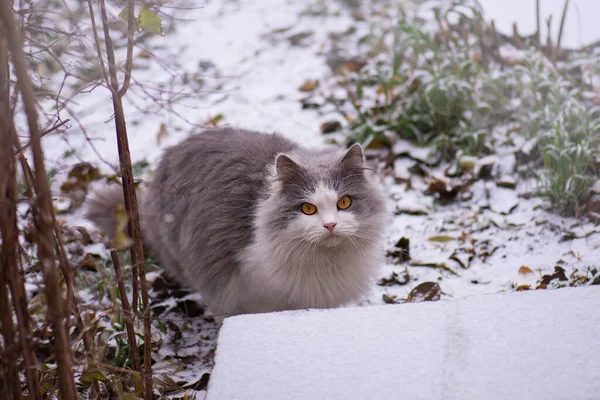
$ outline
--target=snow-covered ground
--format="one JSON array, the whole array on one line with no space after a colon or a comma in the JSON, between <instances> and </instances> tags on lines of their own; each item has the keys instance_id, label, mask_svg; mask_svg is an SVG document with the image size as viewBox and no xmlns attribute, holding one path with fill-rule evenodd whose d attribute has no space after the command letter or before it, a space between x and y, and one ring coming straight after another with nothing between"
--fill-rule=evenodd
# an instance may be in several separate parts
<instances>
[{"instance_id":1,"label":"snow-covered ground","mask_svg":"<svg viewBox=\"0 0 600 400\"><path fill-rule=\"evenodd\" d=\"M595 339L600 325L600 314L593 311L600 307L600 292L596 287L478 296L452 301L380 307L301 311L241 316L226 319L220 331L216 361L208 388L207 400L276 399L474 399L596 399L600 390L600 343Z\"/></svg>"},{"instance_id":2,"label":"snow-covered ground","mask_svg":"<svg viewBox=\"0 0 600 400\"><path fill-rule=\"evenodd\" d=\"M575 372L599 350L593 339L584 350L571 346L583 343L583 334L591 338L593 304L598 305L597 290L585 288L510 296L485 296L434 305L427 304L241 317L226 321L220 341L217 368L211 380L211 397L269 398L271 388L282 382L288 391L272 398L289 398L290 393L304 394L311 390L330 390L333 399L361 392L357 382L366 382L372 390L357 398L397 397L405 389L416 397L440 398L446 389L456 397L486 398L486 384L516 398L542 398L547 393L589 393L599 383ZM325 142L318 127L331 117L301 106L299 88L307 79L319 79L331 72L326 62L330 32L342 32L353 26L360 32L368 29L368 22L352 19L351 10L340 2L327 2L327 13L304 12L323 1L259 0L220 1L206 0L200 8L189 9L171 32L151 39L146 46L168 66L143 57L136 58L135 83L125 99L132 160L155 162L166 147L178 142L220 113L225 124L267 131L277 131L307 146L322 146ZM582 276L589 267L600 268L600 229L592 224L557 216L538 209L543 200L518 198L517 194L531 191L532 187L503 188L481 181L472 186L473 199L444 206L435 203L416 182L411 192L388 177L383 181L399 213L390 223L384 247L391 250L400 237L410 238L413 265L382 264L381 278L407 271L410 277L404 285L375 286L363 305L381 306L385 298L401 301L421 282L438 282L444 299L499 293L527 284L534 286L542 274L551 274L557 264L565 267L568 276L577 268ZM55 190L72 165L82 160L109 170L100 158L116 165L118 157L108 91L99 88L79 95L71 106L92 139L96 152L80 134L75 122L65 136L48 135L43 142L49 165L58 169ZM481 0L486 11L502 31L509 32L514 18L526 35L534 23L534 1ZM581 24L573 20L578 14L569 12L564 44L575 45L600 39L599 25L592 20L600 2L577 0ZM158 86L163 83L190 95L173 107L179 116L158 110L138 84ZM167 360L173 353L184 356L211 347L204 342L199 347L165 346L158 353ZM175 376L189 382L203 375L205 365L191 364ZM542 1L544 13L553 13L556 27L563 1ZM182 335L189 346L205 327L201 321ZM195 91L183 82L191 77L202 77L206 92ZM477 255L464 266L448 258L455 253L468 258L472 247ZM562 370L548 385L543 362ZM76 213L62 217L70 224L92 227ZM85 252L106 254L95 245ZM423 216L401 211L416 207ZM52 114L53 103L42 104ZM522 369L510 370L510 366L521 363ZM522 384L508 386L511 378ZM208 60L214 67L199 66ZM158 135L164 123L166 135ZM113 16L121 10L111 7ZM247 335L235 336L247 329Z\"/></svg>"}]
</instances>

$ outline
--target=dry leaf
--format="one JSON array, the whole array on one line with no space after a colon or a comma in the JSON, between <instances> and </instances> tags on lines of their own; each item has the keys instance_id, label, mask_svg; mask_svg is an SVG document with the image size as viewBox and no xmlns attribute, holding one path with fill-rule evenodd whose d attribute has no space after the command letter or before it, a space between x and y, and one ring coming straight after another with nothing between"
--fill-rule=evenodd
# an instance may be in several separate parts
<instances>
[{"instance_id":1,"label":"dry leaf","mask_svg":"<svg viewBox=\"0 0 600 400\"><path fill-rule=\"evenodd\" d=\"M317 80L306 80L299 88L298 90L302 92L310 92L314 90L318 87L319 83L319 81Z\"/></svg>"},{"instance_id":2,"label":"dry leaf","mask_svg":"<svg viewBox=\"0 0 600 400\"><path fill-rule=\"evenodd\" d=\"M205 121L204 124L206 126L210 126L217 127L222 120L224 119L224 115L222 114L217 114L217 115Z\"/></svg>"},{"instance_id":3,"label":"dry leaf","mask_svg":"<svg viewBox=\"0 0 600 400\"><path fill-rule=\"evenodd\" d=\"M133 240L127 236L126 230L128 225L128 216L122 204L118 204L116 208L114 213L115 223L116 221L115 233L110 243L113 248L118 249L124 249L129 247L133 244Z\"/></svg>"},{"instance_id":4,"label":"dry leaf","mask_svg":"<svg viewBox=\"0 0 600 400\"><path fill-rule=\"evenodd\" d=\"M451 241L456 240L456 239L450 236L444 235L440 235L438 236L432 236L428 238L429 241L436 242L447 242Z\"/></svg>"},{"instance_id":5,"label":"dry leaf","mask_svg":"<svg viewBox=\"0 0 600 400\"><path fill-rule=\"evenodd\" d=\"M167 127L165 123L161 123L159 131L157 134L156 138L157 140L157 144L160 145L164 138L165 138L170 135L169 134Z\"/></svg>"},{"instance_id":6,"label":"dry leaf","mask_svg":"<svg viewBox=\"0 0 600 400\"><path fill-rule=\"evenodd\" d=\"M534 272L529 267L525 266L521 266L518 271L519 274L524 275L533 274Z\"/></svg>"},{"instance_id":7,"label":"dry leaf","mask_svg":"<svg viewBox=\"0 0 600 400\"><path fill-rule=\"evenodd\" d=\"M416 303L426 301L436 301L440 299L441 295L441 289L438 283L434 282L423 282L414 288L409 294L406 301Z\"/></svg>"}]
</instances>

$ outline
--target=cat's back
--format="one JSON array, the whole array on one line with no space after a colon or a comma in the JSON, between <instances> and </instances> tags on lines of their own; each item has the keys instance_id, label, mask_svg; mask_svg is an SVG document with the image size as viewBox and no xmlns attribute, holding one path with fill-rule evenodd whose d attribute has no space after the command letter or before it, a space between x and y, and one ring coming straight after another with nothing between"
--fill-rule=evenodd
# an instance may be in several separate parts
<instances>
[{"instance_id":1,"label":"cat's back","mask_svg":"<svg viewBox=\"0 0 600 400\"><path fill-rule=\"evenodd\" d=\"M290 151L298 146L278 134L267 134L235 128L220 128L201 132L166 150L156 169L153 180L146 193L144 203L145 236L156 251L161 263L176 274L199 277L201 281L226 277L229 269L234 267L233 259L237 250L247 245L251 240L254 211L262 194L267 193L267 165L273 164L278 153Z\"/></svg>"},{"instance_id":2,"label":"cat's back","mask_svg":"<svg viewBox=\"0 0 600 400\"><path fill-rule=\"evenodd\" d=\"M256 185L257 181L263 181L267 165L274 162L277 153L288 151L296 147L294 143L277 134L268 134L247 130L232 128L220 128L207 130L198 134L191 136L182 142L166 150L155 173L154 182L157 191L161 190L160 184L168 184L167 192L171 192L174 187L177 191L208 192L212 189L222 192L224 188L219 185L224 185L230 189L236 189L230 186L232 182L243 185L248 184Z\"/></svg>"}]
</instances>

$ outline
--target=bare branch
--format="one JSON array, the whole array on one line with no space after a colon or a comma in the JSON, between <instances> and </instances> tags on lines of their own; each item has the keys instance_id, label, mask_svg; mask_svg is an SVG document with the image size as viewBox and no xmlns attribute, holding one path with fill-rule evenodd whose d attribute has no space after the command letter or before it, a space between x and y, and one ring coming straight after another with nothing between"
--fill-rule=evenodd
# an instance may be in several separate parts
<instances>
[{"instance_id":1,"label":"bare branch","mask_svg":"<svg viewBox=\"0 0 600 400\"><path fill-rule=\"evenodd\" d=\"M51 133L60 128L69 122L70 122L70 119L66 119L66 120L58 122L50 128L40 133L42 137L50 133ZM18 156L20 154L29 147L30 147L32 142L31 141L31 140L21 147L22 148L15 153L15 156Z\"/></svg>"},{"instance_id":2,"label":"bare branch","mask_svg":"<svg viewBox=\"0 0 600 400\"><path fill-rule=\"evenodd\" d=\"M102 55L100 42L98 34L95 20L95 16L91 0L87 0L88 8L90 15L90 17L95 44L97 52L97 58L100 65L103 79L109 87L110 83Z\"/></svg>"},{"instance_id":3,"label":"bare branch","mask_svg":"<svg viewBox=\"0 0 600 400\"><path fill-rule=\"evenodd\" d=\"M135 26L134 23L134 11L135 4L134 0L128 0L128 21L127 44L127 58L125 70L125 74L124 81L122 87L119 91L119 96L122 97L126 94L130 84L132 68L133 41L134 31Z\"/></svg>"}]
</instances>

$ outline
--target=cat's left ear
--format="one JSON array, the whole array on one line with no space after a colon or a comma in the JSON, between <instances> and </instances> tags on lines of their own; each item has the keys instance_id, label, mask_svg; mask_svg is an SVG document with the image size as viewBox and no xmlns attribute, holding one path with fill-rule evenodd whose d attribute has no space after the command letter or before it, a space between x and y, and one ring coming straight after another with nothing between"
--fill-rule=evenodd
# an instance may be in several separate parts
<instances>
[{"instance_id":1,"label":"cat's left ear","mask_svg":"<svg viewBox=\"0 0 600 400\"><path fill-rule=\"evenodd\" d=\"M297 183L297 182L302 180L304 175L304 168L299 165L293 160L288 156L284 154L279 154L276 159L275 165L277 173L278 178L281 183L285 185Z\"/></svg>"},{"instance_id":2,"label":"cat's left ear","mask_svg":"<svg viewBox=\"0 0 600 400\"><path fill-rule=\"evenodd\" d=\"M363 148L360 144L356 143L349 148L344 156L341 160L341 164L343 168L353 172L354 173L360 173L362 174L365 168L365 160Z\"/></svg>"}]
</instances>

